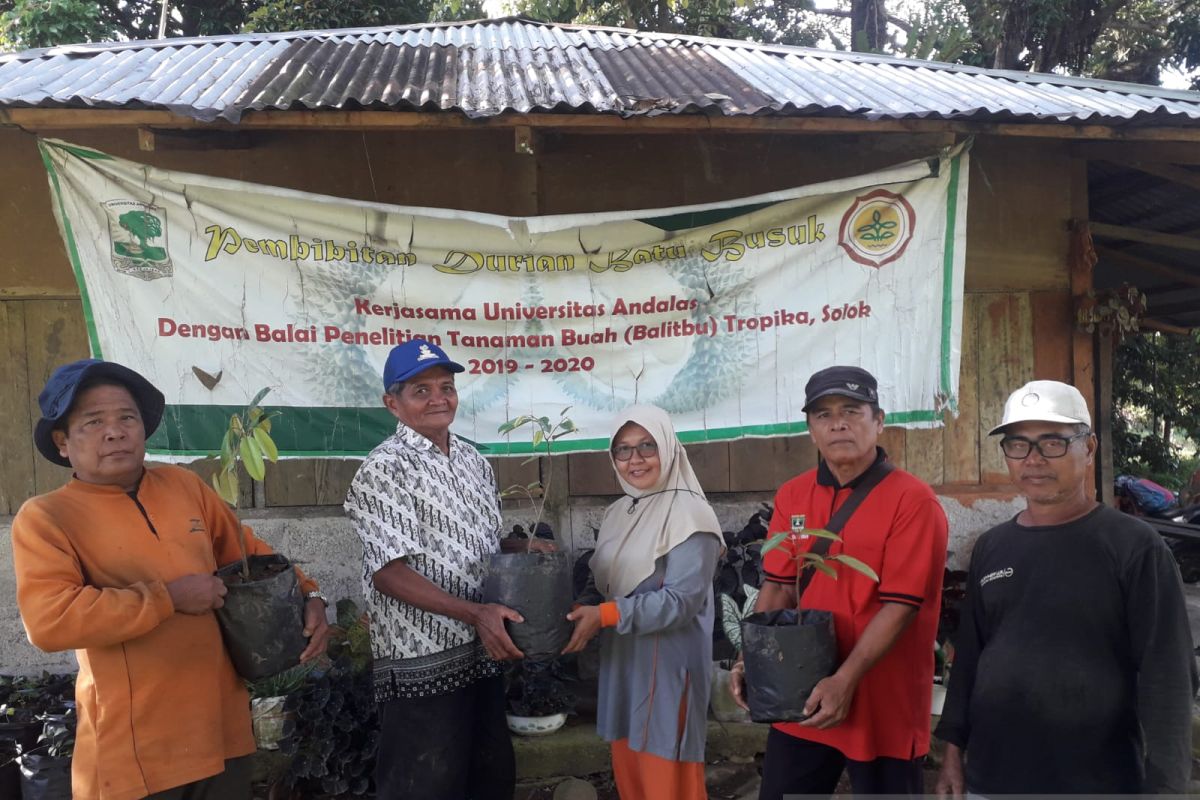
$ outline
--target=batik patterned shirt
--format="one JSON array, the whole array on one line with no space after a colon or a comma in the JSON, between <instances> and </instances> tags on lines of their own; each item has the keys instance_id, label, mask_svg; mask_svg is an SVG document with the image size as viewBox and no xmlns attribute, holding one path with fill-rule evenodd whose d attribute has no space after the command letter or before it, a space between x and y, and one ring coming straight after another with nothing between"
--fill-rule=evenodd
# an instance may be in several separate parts
<instances>
[{"instance_id":1,"label":"batik patterned shirt","mask_svg":"<svg viewBox=\"0 0 1200 800\"><path fill-rule=\"evenodd\" d=\"M396 433L375 448L360 467L350 487L344 508L363 545L363 587L369 611L377 701L448 693L499 672L499 666L487 656L472 626L447 616L428 612L375 590L373 574L397 558L450 595L479 603L489 554L499 551L501 516L493 471L485 459L468 443L451 435L448 457L427 438L399 422Z\"/></svg>"}]
</instances>

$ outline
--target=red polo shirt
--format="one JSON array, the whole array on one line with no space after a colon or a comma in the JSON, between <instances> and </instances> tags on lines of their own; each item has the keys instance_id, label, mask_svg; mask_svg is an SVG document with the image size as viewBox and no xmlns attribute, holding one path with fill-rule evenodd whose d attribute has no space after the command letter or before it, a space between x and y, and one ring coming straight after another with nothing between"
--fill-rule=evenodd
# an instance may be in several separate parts
<instances>
[{"instance_id":1,"label":"red polo shirt","mask_svg":"<svg viewBox=\"0 0 1200 800\"><path fill-rule=\"evenodd\" d=\"M854 761L869 761L881 756L908 760L928 753L930 742L930 707L936 635L947 546L947 519L936 497L927 484L897 468L872 490L841 531L843 542L833 542L829 554L846 553L868 564L881 577L878 583L843 565L837 565L838 579L816 572L803 597L802 608L830 610L833 614L840 658L845 659L884 602L902 603L918 609L917 615L890 650L865 674L857 687L847 718L835 728L820 730L782 722L774 727L791 735L832 746ZM804 514L806 529L823 529L862 476L841 487L823 461L818 467L787 482L777 492L769 534L790 530L792 514ZM766 580L793 585L797 571L790 542L767 553L763 565ZM799 541L800 550L807 551L817 540L811 537ZM887 458L881 448L878 459Z\"/></svg>"}]
</instances>

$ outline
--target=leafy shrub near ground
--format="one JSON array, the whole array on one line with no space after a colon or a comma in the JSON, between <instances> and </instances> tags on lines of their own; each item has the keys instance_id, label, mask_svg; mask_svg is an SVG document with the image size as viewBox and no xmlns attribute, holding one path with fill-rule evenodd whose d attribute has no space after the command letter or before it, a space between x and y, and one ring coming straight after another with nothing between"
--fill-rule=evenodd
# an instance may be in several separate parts
<instances>
[{"instance_id":1,"label":"leafy shrub near ground","mask_svg":"<svg viewBox=\"0 0 1200 800\"><path fill-rule=\"evenodd\" d=\"M338 602L338 626L329 649L329 667L310 671L301 687L288 695L284 710L293 716L285 724L279 752L292 757L282 781L283 788L307 798L374 795L373 778L378 738L378 719L370 667L371 655L366 618L350 600Z\"/></svg>"},{"instance_id":2,"label":"leafy shrub near ground","mask_svg":"<svg viewBox=\"0 0 1200 800\"><path fill-rule=\"evenodd\" d=\"M509 713L520 716L533 717L547 716L562 713L573 713L577 699L571 684L577 679L570 675L566 663L570 659L565 657L542 662L524 661L510 667L506 697Z\"/></svg>"},{"instance_id":3,"label":"leafy shrub near ground","mask_svg":"<svg viewBox=\"0 0 1200 800\"><path fill-rule=\"evenodd\" d=\"M41 676L14 676L0 675L0 721L25 722L31 721L49 712L60 712L70 703L74 702L75 673L55 674L44 672Z\"/></svg>"}]
</instances>

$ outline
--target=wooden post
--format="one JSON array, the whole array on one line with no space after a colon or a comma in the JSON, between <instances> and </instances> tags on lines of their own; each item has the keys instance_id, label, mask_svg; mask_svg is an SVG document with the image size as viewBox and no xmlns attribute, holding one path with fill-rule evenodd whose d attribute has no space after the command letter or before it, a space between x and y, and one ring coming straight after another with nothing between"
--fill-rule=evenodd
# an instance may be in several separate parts
<instances>
[{"instance_id":1,"label":"wooden post","mask_svg":"<svg viewBox=\"0 0 1200 800\"><path fill-rule=\"evenodd\" d=\"M1096 459L1097 477L1099 484L1101 501L1107 505L1115 507L1112 429L1112 414L1114 351L1115 343L1111 334L1097 335L1097 360L1098 395L1096 406L1096 413L1093 419L1093 429L1097 434L1099 441L1099 448Z\"/></svg>"},{"instance_id":2,"label":"wooden post","mask_svg":"<svg viewBox=\"0 0 1200 800\"><path fill-rule=\"evenodd\" d=\"M1098 401L1094 358L1095 343L1093 334L1082 332L1072 322L1072 382L1085 397L1091 410L1094 427L1098 421L1102 403ZM1075 224L1085 224L1089 214L1088 195L1087 161L1083 159L1071 159L1071 214ZM1070 293L1073 301L1085 294L1093 287L1093 262L1089 259L1074 257L1069 264ZM1101 459L1096 459L1096 486L1112 481L1112 473L1102 474Z\"/></svg>"}]
</instances>

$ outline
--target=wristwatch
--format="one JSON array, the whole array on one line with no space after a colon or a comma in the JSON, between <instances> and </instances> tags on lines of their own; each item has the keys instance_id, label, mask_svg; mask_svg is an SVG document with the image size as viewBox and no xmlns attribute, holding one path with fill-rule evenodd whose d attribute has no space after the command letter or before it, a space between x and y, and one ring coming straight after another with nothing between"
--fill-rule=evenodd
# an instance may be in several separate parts
<instances>
[{"instance_id":1,"label":"wristwatch","mask_svg":"<svg viewBox=\"0 0 1200 800\"><path fill-rule=\"evenodd\" d=\"M327 607L329 606L328 600L322 592L318 591L311 591L304 594L305 600L318 599Z\"/></svg>"}]
</instances>

